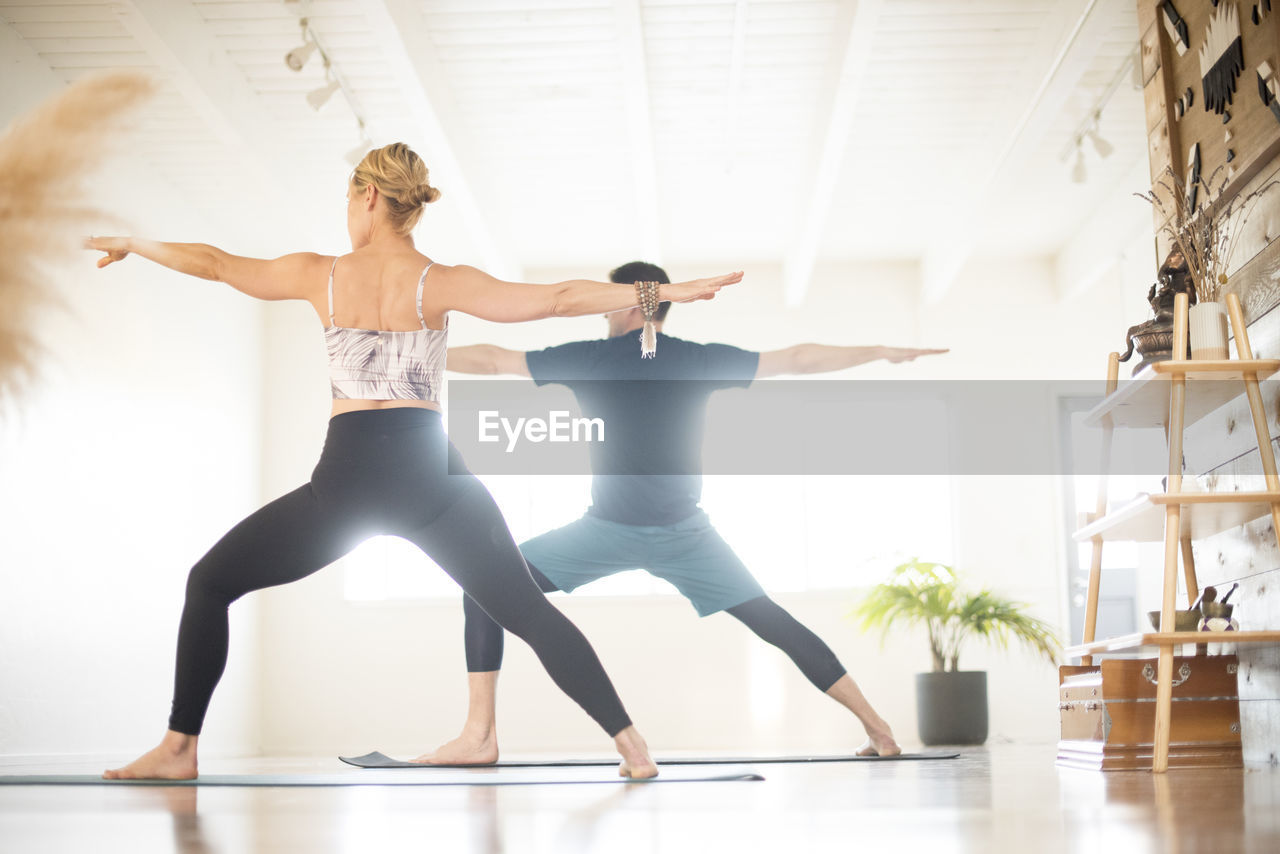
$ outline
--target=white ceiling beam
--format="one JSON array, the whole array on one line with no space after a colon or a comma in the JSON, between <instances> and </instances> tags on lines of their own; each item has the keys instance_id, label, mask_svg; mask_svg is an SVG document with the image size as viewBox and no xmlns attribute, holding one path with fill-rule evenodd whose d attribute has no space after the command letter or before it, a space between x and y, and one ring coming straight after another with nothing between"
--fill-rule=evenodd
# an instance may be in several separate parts
<instances>
[{"instance_id":1,"label":"white ceiling beam","mask_svg":"<svg viewBox=\"0 0 1280 854\"><path fill-rule=\"evenodd\" d=\"M619 57L621 64L631 169L635 188L637 238L641 256L653 263L662 264L657 186L657 175L643 28L639 0L615 0L615 15L617 23Z\"/></svg>"},{"instance_id":2,"label":"white ceiling beam","mask_svg":"<svg viewBox=\"0 0 1280 854\"><path fill-rule=\"evenodd\" d=\"M0 88L0 132L20 116L35 108L47 98L63 90L67 85L28 44L16 30L0 18L0 76L5 82Z\"/></svg>"},{"instance_id":3,"label":"white ceiling beam","mask_svg":"<svg viewBox=\"0 0 1280 854\"><path fill-rule=\"evenodd\" d=\"M998 204L997 191L1011 180L1056 120L1098 52L1115 20L1112 14L1126 0L1073 0L1074 21L1060 47L1049 63L1036 90L1000 150L987 162L983 176L964 193L965 205L945 220L949 223L947 231L930 246L921 259L921 298L924 303L936 303L947 293L981 238L994 206Z\"/></svg>"},{"instance_id":4,"label":"white ceiling beam","mask_svg":"<svg viewBox=\"0 0 1280 854\"><path fill-rule=\"evenodd\" d=\"M195 6L185 0L116 0L111 6L123 26L157 65L164 79L174 86L206 123L219 141L229 146L249 148L260 131L253 129L270 121L269 113L259 107L257 96L234 63L218 45Z\"/></svg>"},{"instance_id":5,"label":"white ceiling beam","mask_svg":"<svg viewBox=\"0 0 1280 854\"><path fill-rule=\"evenodd\" d=\"M12 27L0 19L0 76L6 83L0 87L0 131L17 119L67 89L68 82L49 66L44 58ZM166 197L176 197L179 191L156 170L154 161L132 156L126 158L121 156L112 160L111 168L121 180L121 185L152 190ZM224 236L246 237L245 222L229 219L223 211L204 208L197 204L193 206L203 217L200 221ZM111 203L104 197L96 202L99 210L111 209ZM110 227L114 221L103 223L103 227Z\"/></svg>"},{"instance_id":6,"label":"white ceiling beam","mask_svg":"<svg viewBox=\"0 0 1280 854\"><path fill-rule=\"evenodd\" d=\"M1130 249L1141 240L1148 247L1154 247L1153 223L1149 208L1134 198L1132 188L1142 186L1149 181L1148 161L1145 152L1126 171L1124 177L1114 182L1112 191L1059 251L1054 261L1055 283L1059 300L1068 301L1088 291L1113 268Z\"/></svg>"},{"instance_id":7,"label":"white ceiling beam","mask_svg":"<svg viewBox=\"0 0 1280 854\"><path fill-rule=\"evenodd\" d=\"M500 278L517 281L524 277L521 268L500 244L476 197L474 186L460 163L450 130L456 135L462 124L447 85L444 69L418 4L412 0L360 0L372 31L403 86L413 118L422 135L424 152L428 155L434 183L443 188L458 207L463 223L481 255L486 271Z\"/></svg>"},{"instance_id":8,"label":"white ceiling beam","mask_svg":"<svg viewBox=\"0 0 1280 854\"><path fill-rule=\"evenodd\" d=\"M824 115L829 116L818 150L810 161L814 166L807 183L808 195L792 246L783 263L784 293L787 305L799 305L806 294L830 211L838 178L848 146L857 101L870 60L872 38L881 10L881 0L858 0L845 27L837 31L843 34L843 51L829 85L830 95Z\"/></svg>"},{"instance_id":9,"label":"white ceiling beam","mask_svg":"<svg viewBox=\"0 0 1280 854\"><path fill-rule=\"evenodd\" d=\"M184 0L117 0L111 5L122 25L156 64L163 79L174 86L205 123L217 139L234 152L250 174L248 183L268 195L267 205L280 211L292 207L311 190L304 176L293 176L288 166L269 157L273 121L238 68L221 47L194 5ZM295 217L282 217L273 224L280 229L282 239L305 245L314 238L295 225Z\"/></svg>"},{"instance_id":10,"label":"white ceiling beam","mask_svg":"<svg viewBox=\"0 0 1280 854\"><path fill-rule=\"evenodd\" d=\"M745 64L747 17L747 0L735 0L733 28L731 36L729 72L727 84L727 99L725 129L726 171L731 173L735 164L737 147L736 143L740 121L742 81Z\"/></svg>"}]
</instances>

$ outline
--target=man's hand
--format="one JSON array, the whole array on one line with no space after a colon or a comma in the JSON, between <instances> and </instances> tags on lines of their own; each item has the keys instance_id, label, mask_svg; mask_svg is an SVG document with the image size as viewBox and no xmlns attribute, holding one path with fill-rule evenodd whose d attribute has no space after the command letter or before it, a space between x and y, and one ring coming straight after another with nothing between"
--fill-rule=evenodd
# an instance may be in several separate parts
<instances>
[{"instance_id":1,"label":"man's hand","mask_svg":"<svg viewBox=\"0 0 1280 854\"><path fill-rule=\"evenodd\" d=\"M823 373L841 370L881 359L894 363L910 361L925 355L934 355L949 352L946 348L921 349L878 346L836 346L806 343L775 351L761 352L756 377L765 378L778 375Z\"/></svg>"},{"instance_id":2,"label":"man's hand","mask_svg":"<svg viewBox=\"0 0 1280 854\"><path fill-rule=\"evenodd\" d=\"M882 358L892 363L898 363L912 361L920 356L941 354L949 352L949 348L933 349L923 349L888 347L882 347Z\"/></svg>"},{"instance_id":3,"label":"man's hand","mask_svg":"<svg viewBox=\"0 0 1280 854\"><path fill-rule=\"evenodd\" d=\"M712 299L719 291L723 287L734 284L742 280L743 272L736 272L728 274L668 284L659 285L660 301L687 302Z\"/></svg>"}]
</instances>

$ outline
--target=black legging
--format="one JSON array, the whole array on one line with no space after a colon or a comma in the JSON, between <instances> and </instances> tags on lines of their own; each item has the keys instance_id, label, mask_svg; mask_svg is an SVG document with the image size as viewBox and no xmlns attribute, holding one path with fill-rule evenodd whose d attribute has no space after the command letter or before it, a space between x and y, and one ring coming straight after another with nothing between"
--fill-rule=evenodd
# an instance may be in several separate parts
<instances>
[{"instance_id":1,"label":"black legging","mask_svg":"<svg viewBox=\"0 0 1280 854\"><path fill-rule=\"evenodd\" d=\"M828 645L768 596L761 596L725 610L764 640L781 649L819 690L827 691L847 672ZM499 670L502 664L504 637L503 631L470 596L464 596L465 629L464 636L467 665L469 672L486 672ZM559 589L533 565L529 564L530 573L543 592L551 592Z\"/></svg>"},{"instance_id":2,"label":"black legging","mask_svg":"<svg viewBox=\"0 0 1280 854\"><path fill-rule=\"evenodd\" d=\"M225 668L228 644L228 605L249 592L302 579L333 562L373 535L400 535L420 547L459 583L478 610L529 643L555 682L613 737L631 723L595 653L581 632L545 598L534 583L498 509L485 487L469 472L444 433L439 412L415 407L343 413L331 418L323 451L309 483L275 500L236 525L191 569L179 631L174 696L169 728L182 733L199 734L214 689Z\"/></svg>"}]
</instances>

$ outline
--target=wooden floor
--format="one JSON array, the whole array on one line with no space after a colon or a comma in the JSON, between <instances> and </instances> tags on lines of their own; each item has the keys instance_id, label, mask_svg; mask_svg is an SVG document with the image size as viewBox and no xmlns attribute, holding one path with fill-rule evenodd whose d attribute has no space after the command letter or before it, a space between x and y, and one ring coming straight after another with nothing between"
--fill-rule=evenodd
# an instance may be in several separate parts
<instances>
[{"instance_id":1,"label":"wooden floor","mask_svg":"<svg viewBox=\"0 0 1280 854\"><path fill-rule=\"evenodd\" d=\"M198 852L285 852L379 854L398 851L485 854L492 852L706 852L930 852L1124 852L1267 852L1280 852L1280 770L1176 771L1162 776L1141 772L1098 773L1055 768L1053 746L997 745L967 752L957 761L755 766L766 782L465 787L183 788L0 786L0 852L7 854ZM251 760L204 762L204 773L362 773L331 760ZM86 773L94 767L64 762L44 767L0 765L0 773Z\"/></svg>"}]
</instances>

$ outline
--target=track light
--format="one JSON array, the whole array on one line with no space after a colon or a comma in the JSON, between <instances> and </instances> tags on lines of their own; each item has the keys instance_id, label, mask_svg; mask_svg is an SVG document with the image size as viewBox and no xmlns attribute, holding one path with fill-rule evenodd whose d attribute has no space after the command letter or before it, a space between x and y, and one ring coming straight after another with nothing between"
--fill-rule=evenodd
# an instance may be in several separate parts
<instances>
[{"instance_id":1,"label":"track light","mask_svg":"<svg viewBox=\"0 0 1280 854\"><path fill-rule=\"evenodd\" d=\"M330 100L333 95L340 87L340 83L336 80L331 80L325 85L307 93L306 98L307 102L313 110L318 111Z\"/></svg>"},{"instance_id":2,"label":"track light","mask_svg":"<svg viewBox=\"0 0 1280 854\"><path fill-rule=\"evenodd\" d=\"M303 40L303 44L289 51L285 56L285 60L287 67L296 72L300 72L311 56L318 48L316 40L311 36L308 25L308 20L305 16L299 19Z\"/></svg>"},{"instance_id":3,"label":"track light","mask_svg":"<svg viewBox=\"0 0 1280 854\"><path fill-rule=\"evenodd\" d=\"M1090 130L1087 135L1095 150L1100 157L1105 158L1111 155L1114 150L1114 146L1100 136L1096 130Z\"/></svg>"},{"instance_id":4,"label":"track light","mask_svg":"<svg viewBox=\"0 0 1280 854\"><path fill-rule=\"evenodd\" d=\"M285 59L286 65L292 70L296 72L301 71L310 57L317 50L317 45L313 40L308 40L302 45L291 50L286 54Z\"/></svg>"},{"instance_id":5,"label":"track light","mask_svg":"<svg viewBox=\"0 0 1280 854\"><path fill-rule=\"evenodd\" d=\"M1098 126L1100 119L1100 114L1095 114L1094 120L1092 126L1087 130L1085 134L1089 139L1098 155L1102 158L1106 158L1112 154L1114 150L1114 146L1110 143L1101 137L1098 131Z\"/></svg>"},{"instance_id":6,"label":"track light","mask_svg":"<svg viewBox=\"0 0 1280 854\"><path fill-rule=\"evenodd\" d=\"M1083 114L1081 122L1071 134L1064 137L1059 158L1064 165L1074 156L1070 172L1071 181L1083 184L1087 179L1086 166L1083 149L1086 137L1097 157L1106 158L1115 153L1115 145L1101 136L1100 129L1102 113L1112 97L1128 78L1135 89L1142 89L1142 64L1139 50L1135 48L1120 66L1106 88L1088 111Z\"/></svg>"}]
</instances>

